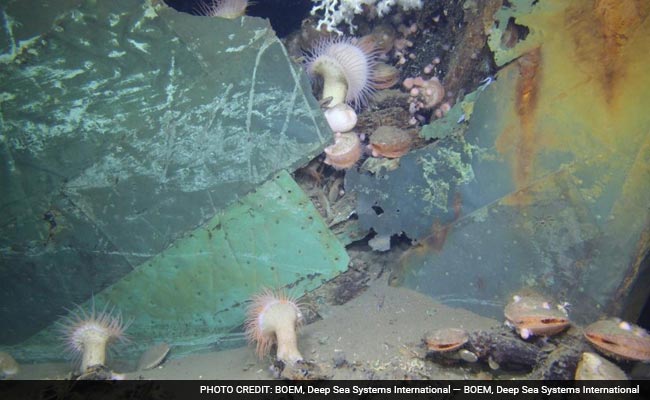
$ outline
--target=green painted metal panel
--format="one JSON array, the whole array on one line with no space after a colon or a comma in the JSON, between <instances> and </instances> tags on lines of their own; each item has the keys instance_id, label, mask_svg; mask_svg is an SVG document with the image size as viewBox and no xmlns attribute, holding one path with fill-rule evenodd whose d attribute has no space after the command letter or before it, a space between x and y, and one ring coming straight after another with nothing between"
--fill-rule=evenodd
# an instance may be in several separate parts
<instances>
[{"instance_id":1,"label":"green painted metal panel","mask_svg":"<svg viewBox=\"0 0 650 400\"><path fill-rule=\"evenodd\" d=\"M650 4L642 2L580 2L516 0L505 5L497 15L500 23L493 28L491 43L499 64L514 60L498 72L495 82L478 92L476 102L456 105L471 111L469 123L452 126L448 120L435 121L421 132L427 138L443 138L433 145L402 157L399 169L370 176L350 174L351 190L359 191L359 223L385 235L404 233L416 242L401 258L390 276L390 283L417 289L447 303L468 308L500 318L504 306L514 293L528 287L572 304L571 318L584 324L603 315L638 314L643 303L632 304L635 286L639 299L648 299L648 284L642 281L650 248L650 118L646 110L650 100L650 77L646 71L650 60ZM531 33L511 48L502 48L500 38L510 19L529 28ZM464 175L471 170L471 179L458 181ZM467 127L463 135L454 132L459 127ZM428 199L441 199L432 208Z\"/></svg>"},{"instance_id":2,"label":"green painted metal panel","mask_svg":"<svg viewBox=\"0 0 650 400\"><path fill-rule=\"evenodd\" d=\"M14 322L0 331L0 344L17 343L44 328L66 308L111 285L166 248L188 232L197 228L280 170L298 168L320 152L332 136L301 67L293 64L267 21L247 17L231 20L182 14L157 1L105 1L2 1L1 8L0 57L0 185L4 190L0 203L0 320Z\"/></svg>"},{"instance_id":3,"label":"green painted metal panel","mask_svg":"<svg viewBox=\"0 0 650 400\"><path fill-rule=\"evenodd\" d=\"M201 227L190 232L150 260L137 267L119 281L95 296L96 307L100 309L107 303L121 311L125 319L134 320L127 332L131 340L128 353L122 354L125 359L154 343L164 341L175 347L175 354L209 348L213 349L243 343L241 335L229 335L243 323L248 298L265 287L274 289L286 287L288 292L297 296L316 287L347 269L349 258L343 246L328 228L307 196L286 172L281 171L274 178L211 219ZM10 351L19 357L30 359L60 359L60 336L53 325ZM91 303L87 302L83 308L90 309ZM239 337L232 344L229 340Z\"/></svg>"}]
</instances>

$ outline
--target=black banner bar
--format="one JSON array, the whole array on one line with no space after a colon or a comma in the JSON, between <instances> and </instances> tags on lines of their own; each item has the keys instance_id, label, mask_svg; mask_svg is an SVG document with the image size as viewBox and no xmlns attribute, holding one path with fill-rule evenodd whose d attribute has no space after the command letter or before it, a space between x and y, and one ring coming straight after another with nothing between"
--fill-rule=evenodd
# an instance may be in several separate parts
<instances>
[{"instance_id":1,"label":"black banner bar","mask_svg":"<svg viewBox=\"0 0 650 400\"><path fill-rule=\"evenodd\" d=\"M491 397L498 399L639 399L650 398L650 381L420 381L193 381L0 381L0 400L107 399L163 399L167 400L182 399L314 399L483 399Z\"/></svg>"}]
</instances>

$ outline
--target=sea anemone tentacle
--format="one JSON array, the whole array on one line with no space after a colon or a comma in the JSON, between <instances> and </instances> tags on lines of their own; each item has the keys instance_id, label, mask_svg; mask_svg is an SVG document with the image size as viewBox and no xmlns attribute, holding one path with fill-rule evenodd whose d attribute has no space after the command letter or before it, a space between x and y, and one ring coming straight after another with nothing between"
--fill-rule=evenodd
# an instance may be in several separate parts
<instances>
[{"instance_id":1,"label":"sea anemone tentacle","mask_svg":"<svg viewBox=\"0 0 650 400\"><path fill-rule=\"evenodd\" d=\"M361 42L351 37L324 38L315 44L309 53L305 54L304 66L312 80L323 79L323 92L321 98L333 97L328 106L332 107L343 102L353 105L358 109L367 105L370 97L377 89L378 79L377 74L378 56L379 52L369 45L367 41Z\"/></svg>"},{"instance_id":2,"label":"sea anemone tentacle","mask_svg":"<svg viewBox=\"0 0 650 400\"><path fill-rule=\"evenodd\" d=\"M199 3L196 9L197 12L202 15L214 17L218 17L230 19L234 19L239 17L245 15L247 7L251 4L246 0L208 0L204 3Z\"/></svg>"},{"instance_id":3,"label":"sea anemone tentacle","mask_svg":"<svg viewBox=\"0 0 650 400\"><path fill-rule=\"evenodd\" d=\"M92 367L105 365L107 345L115 341L128 342L125 332L132 321L125 321L120 313L116 311L114 307L109 308L108 303L100 313L96 311L94 299L89 313L78 304L74 310L68 310L68 314L58 324L68 350L72 354L81 358L80 372L83 373Z\"/></svg>"},{"instance_id":4,"label":"sea anemone tentacle","mask_svg":"<svg viewBox=\"0 0 650 400\"><path fill-rule=\"evenodd\" d=\"M303 316L300 305L294 297L288 295L282 291L276 291L265 289L258 294L252 297L247 313L245 325L246 334L250 343L255 343L257 356L261 358L269 354L273 344L277 346L276 355L277 359L286 363L293 363L304 360L297 346L297 329L303 324Z\"/></svg>"}]
</instances>

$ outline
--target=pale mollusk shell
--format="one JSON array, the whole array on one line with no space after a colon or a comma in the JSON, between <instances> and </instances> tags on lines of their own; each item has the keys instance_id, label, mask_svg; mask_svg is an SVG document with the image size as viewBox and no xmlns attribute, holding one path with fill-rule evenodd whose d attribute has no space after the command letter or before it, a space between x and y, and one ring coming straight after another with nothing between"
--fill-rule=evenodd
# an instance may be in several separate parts
<instances>
[{"instance_id":1,"label":"pale mollusk shell","mask_svg":"<svg viewBox=\"0 0 650 400\"><path fill-rule=\"evenodd\" d=\"M340 103L324 111L324 113L329 125L333 132L347 132L352 130L356 126L357 120L357 115L353 108L344 103Z\"/></svg>"},{"instance_id":2,"label":"pale mollusk shell","mask_svg":"<svg viewBox=\"0 0 650 400\"><path fill-rule=\"evenodd\" d=\"M362 153L361 143L357 134L353 132L347 133L335 133L335 143L332 145L324 149L326 156L325 163L332 166L337 169L345 169L350 168L355 165L360 158Z\"/></svg>"}]
</instances>

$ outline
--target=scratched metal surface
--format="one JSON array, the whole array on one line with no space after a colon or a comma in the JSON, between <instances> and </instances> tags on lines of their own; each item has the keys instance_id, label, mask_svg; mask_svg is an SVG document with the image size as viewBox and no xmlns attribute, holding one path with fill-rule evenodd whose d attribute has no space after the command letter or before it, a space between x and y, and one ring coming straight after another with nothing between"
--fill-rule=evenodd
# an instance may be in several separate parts
<instances>
[{"instance_id":1,"label":"scratched metal surface","mask_svg":"<svg viewBox=\"0 0 650 400\"><path fill-rule=\"evenodd\" d=\"M0 210L0 320L13 322L0 332L0 343L14 343L39 331L74 302L80 303L121 278L284 168L292 170L317 155L332 137L301 69L293 65L267 21L255 18L229 20L180 14L157 1L51 1L2 2L3 31L0 35L0 96L1 154L0 185L3 189Z\"/></svg>"},{"instance_id":2,"label":"scratched metal surface","mask_svg":"<svg viewBox=\"0 0 650 400\"><path fill-rule=\"evenodd\" d=\"M444 223L445 214L428 218L428 222L442 221L427 237L415 237L419 243L407 251L391 274L391 283L417 289L449 304L500 317L505 304L518 290L531 289L572 304L571 318L584 324L605 315L627 315L634 319L641 311L634 298L648 299L648 282L642 282L647 264L642 263L649 253L650 199L650 118L645 110L650 101L650 79L646 67L650 62L650 25L645 23L650 15L650 3L613 2L603 9L589 2L515 0L496 13L502 28L513 18L532 32L513 47L501 48L501 32L494 27L490 41L498 64L511 62L498 72L495 82L482 91L475 103L463 140L469 151L474 180L456 190L462 202L456 220ZM402 198L413 194L384 190L387 195ZM478 207L465 207L466 201Z\"/></svg>"},{"instance_id":3,"label":"scratched metal surface","mask_svg":"<svg viewBox=\"0 0 650 400\"><path fill-rule=\"evenodd\" d=\"M141 265L108 288L95 295L94 301L96 309L102 309L107 303L119 310L124 318L132 321L127 332L131 341L120 357L132 358L154 344L163 341L174 347L176 356L187 352L213 350L244 343L230 340L232 335L244 322L247 300L266 287L276 288L287 287L288 293L296 296L313 289L347 269L349 258L344 247L328 228L309 199L287 172L282 171L199 228L192 230L157 255ZM57 325L53 324L22 343L7 350L21 359L40 360L61 358ZM89 300L82 306L88 311L93 305Z\"/></svg>"}]
</instances>

